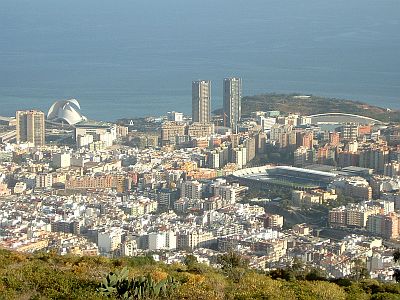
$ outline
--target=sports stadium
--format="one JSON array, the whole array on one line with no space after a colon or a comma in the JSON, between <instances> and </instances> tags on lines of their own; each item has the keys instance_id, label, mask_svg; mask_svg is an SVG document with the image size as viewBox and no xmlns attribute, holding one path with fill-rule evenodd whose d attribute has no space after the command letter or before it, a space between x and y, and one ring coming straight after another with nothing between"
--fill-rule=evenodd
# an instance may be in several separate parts
<instances>
[{"instance_id":1,"label":"sports stadium","mask_svg":"<svg viewBox=\"0 0 400 300\"><path fill-rule=\"evenodd\" d=\"M261 167L248 168L236 171L231 175L243 183L258 185L262 187L264 185L273 185L304 190L319 188L327 189L327 186L339 175L332 173L312 170L287 166L277 166L269 165Z\"/></svg>"}]
</instances>

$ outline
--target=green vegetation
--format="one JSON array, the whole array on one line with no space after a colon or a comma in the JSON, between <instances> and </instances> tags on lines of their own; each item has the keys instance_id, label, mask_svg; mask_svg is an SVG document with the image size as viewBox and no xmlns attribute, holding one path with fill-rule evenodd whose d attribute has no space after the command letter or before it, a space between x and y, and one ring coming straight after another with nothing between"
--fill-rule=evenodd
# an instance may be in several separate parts
<instances>
[{"instance_id":1,"label":"green vegetation","mask_svg":"<svg viewBox=\"0 0 400 300\"><path fill-rule=\"evenodd\" d=\"M249 269L247 260L230 252L216 259L221 268L212 268L197 262L196 257L188 256L184 264L175 264L169 265L155 262L149 257L110 259L99 257L58 256L51 253L41 253L30 255L0 249L0 299L187 299L228 299L283 299L287 300L296 299L337 300L356 299L400 299L400 284L386 284L359 276L355 279L340 279L328 282L320 270L309 269L299 261L294 262L292 266L285 270L277 270L269 274Z\"/></svg>"},{"instance_id":2,"label":"green vegetation","mask_svg":"<svg viewBox=\"0 0 400 300\"><path fill-rule=\"evenodd\" d=\"M363 115L364 116L371 117L386 122L400 122L400 116L399 111L393 110L389 111L385 108L370 105L362 102L332 98L327 98L313 95L308 98L301 97L297 94L264 94L262 95L249 96L243 97L242 104L242 113L245 115L255 111L278 110L285 114L292 113L299 113L303 115L307 115L332 112L338 112Z\"/></svg>"},{"instance_id":3,"label":"green vegetation","mask_svg":"<svg viewBox=\"0 0 400 300\"><path fill-rule=\"evenodd\" d=\"M112 272L108 274L101 284L99 291L105 296L110 298L125 299L135 299L139 300L150 299L170 299L171 296L176 287L176 285L172 277L160 280L157 282L148 274L145 276L141 276L134 278L129 278L129 271L126 267L120 271Z\"/></svg>"}]
</instances>

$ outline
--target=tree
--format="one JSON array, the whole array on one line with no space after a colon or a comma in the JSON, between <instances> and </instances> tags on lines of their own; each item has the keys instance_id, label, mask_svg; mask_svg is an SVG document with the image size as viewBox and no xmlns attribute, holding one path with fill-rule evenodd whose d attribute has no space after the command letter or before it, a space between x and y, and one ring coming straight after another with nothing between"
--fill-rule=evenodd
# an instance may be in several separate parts
<instances>
[{"instance_id":1,"label":"tree","mask_svg":"<svg viewBox=\"0 0 400 300\"><path fill-rule=\"evenodd\" d=\"M400 282L400 269L396 269L398 268L394 269L393 275L393 279L394 278L396 282Z\"/></svg>"},{"instance_id":2,"label":"tree","mask_svg":"<svg viewBox=\"0 0 400 300\"><path fill-rule=\"evenodd\" d=\"M248 259L243 258L242 256L232 251L230 251L226 253L222 255L221 255L217 258L217 262L222 266L220 267L224 270L229 270L235 268L247 268L249 263Z\"/></svg>"},{"instance_id":3,"label":"tree","mask_svg":"<svg viewBox=\"0 0 400 300\"><path fill-rule=\"evenodd\" d=\"M188 255L187 255L184 259L183 263L189 268L190 268L197 264L198 262L197 258L194 255L190 254Z\"/></svg>"},{"instance_id":4,"label":"tree","mask_svg":"<svg viewBox=\"0 0 400 300\"><path fill-rule=\"evenodd\" d=\"M308 281L326 280L326 276L322 270L317 268L313 268L306 274L305 279Z\"/></svg>"},{"instance_id":5,"label":"tree","mask_svg":"<svg viewBox=\"0 0 400 300\"><path fill-rule=\"evenodd\" d=\"M400 261L400 249L397 249L393 254L393 258L395 263L398 263L396 262Z\"/></svg>"},{"instance_id":6,"label":"tree","mask_svg":"<svg viewBox=\"0 0 400 300\"><path fill-rule=\"evenodd\" d=\"M357 259L353 261L354 266L350 276L353 279L359 281L359 280L369 278L369 273L366 267L366 263L360 259Z\"/></svg>"},{"instance_id":7,"label":"tree","mask_svg":"<svg viewBox=\"0 0 400 300\"><path fill-rule=\"evenodd\" d=\"M286 199L285 199L281 201L280 204L281 208L286 209L288 209L290 206L290 201Z\"/></svg>"},{"instance_id":8,"label":"tree","mask_svg":"<svg viewBox=\"0 0 400 300\"><path fill-rule=\"evenodd\" d=\"M222 255L221 255L217 258L217 262L221 265L221 269L223 270L225 274L235 282L239 282L240 280L244 275L248 269L248 265L249 263L248 259L243 258L242 256L232 251L230 251L226 253Z\"/></svg>"},{"instance_id":9,"label":"tree","mask_svg":"<svg viewBox=\"0 0 400 300\"><path fill-rule=\"evenodd\" d=\"M297 257L296 256L293 260L291 267L291 269L295 272L299 272L303 270L304 268L304 264L302 260Z\"/></svg>"},{"instance_id":10,"label":"tree","mask_svg":"<svg viewBox=\"0 0 400 300\"><path fill-rule=\"evenodd\" d=\"M400 282L400 269L395 267L393 275L393 279L397 282ZM394 251L393 256L394 262L396 263L400 261L400 249L398 249Z\"/></svg>"},{"instance_id":11,"label":"tree","mask_svg":"<svg viewBox=\"0 0 400 300\"><path fill-rule=\"evenodd\" d=\"M281 269L282 268L270 271L268 275L271 276L272 279L279 279L277 278L283 279L287 281L295 281L296 279L296 275L294 271L291 268Z\"/></svg>"}]
</instances>

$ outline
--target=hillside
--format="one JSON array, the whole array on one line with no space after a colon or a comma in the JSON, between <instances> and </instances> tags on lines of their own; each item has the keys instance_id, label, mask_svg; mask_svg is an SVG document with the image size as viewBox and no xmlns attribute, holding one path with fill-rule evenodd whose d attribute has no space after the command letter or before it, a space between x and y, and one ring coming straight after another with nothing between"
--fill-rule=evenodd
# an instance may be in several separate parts
<instances>
[{"instance_id":1,"label":"hillside","mask_svg":"<svg viewBox=\"0 0 400 300\"><path fill-rule=\"evenodd\" d=\"M322 280L313 280L319 278L316 273L311 272L306 275L298 272L276 272L268 276L242 266L231 264L234 260L230 260L229 268L215 269L199 263L192 259L187 259L186 265L182 264L167 265L154 262L151 258L143 257L116 259L108 259L100 257L89 257L59 256L51 254L43 254L28 255L4 250L0 250L0 299L106 299L99 291L99 286L102 279L111 271L120 270L127 266L130 278L148 274L157 282L167 277L173 279L176 285L167 298L153 297L151 299L264 299L305 299L325 300L346 299L400 299L400 286L396 284L382 284L375 280L363 280L358 282L347 280L340 280L335 283ZM278 277L285 279L272 279Z\"/></svg>"},{"instance_id":2,"label":"hillside","mask_svg":"<svg viewBox=\"0 0 400 300\"><path fill-rule=\"evenodd\" d=\"M243 97L242 102L242 114L247 115L255 111L278 110L285 114L292 113L298 113L304 115L333 112L338 112L356 114L374 118L386 122L400 122L400 110L388 110L384 108L367 104L362 102L356 101L322 97L311 95L308 97L302 97L297 94L261 94L263 95L247 96ZM217 110L216 113L220 112L222 110Z\"/></svg>"}]
</instances>

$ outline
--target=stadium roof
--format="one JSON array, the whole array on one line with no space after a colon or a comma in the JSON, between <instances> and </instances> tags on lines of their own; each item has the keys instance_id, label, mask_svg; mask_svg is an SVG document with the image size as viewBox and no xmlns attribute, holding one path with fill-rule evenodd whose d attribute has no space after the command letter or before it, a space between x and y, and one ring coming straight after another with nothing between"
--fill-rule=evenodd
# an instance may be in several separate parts
<instances>
[{"instance_id":1,"label":"stadium roof","mask_svg":"<svg viewBox=\"0 0 400 300\"><path fill-rule=\"evenodd\" d=\"M310 116L313 124L322 123L342 123L351 122L363 124L380 124L383 122L369 117L353 114L343 113L337 112L333 112L331 113L327 113L311 115Z\"/></svg>"}]
</instances>

